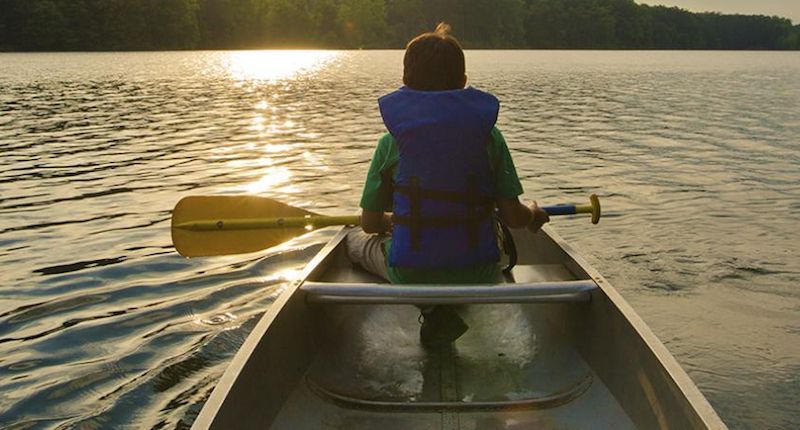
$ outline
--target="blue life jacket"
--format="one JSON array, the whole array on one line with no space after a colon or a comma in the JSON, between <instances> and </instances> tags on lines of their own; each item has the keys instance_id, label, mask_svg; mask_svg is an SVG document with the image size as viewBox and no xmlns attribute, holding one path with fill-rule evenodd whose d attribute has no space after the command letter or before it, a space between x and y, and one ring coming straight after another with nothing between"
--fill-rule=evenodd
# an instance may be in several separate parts
<instances>
[{"instance_id":1,"label":"blue life jacket","mask_svg":"<svg viewBox=\"0 0 800 430\"><path fill-rule=\"evenodd\" d=\"M499 254L492 216L495 203L492 171L487 149L499 110L499 102L493 95L471 88L448 91L417 91L404 87L380 98L379 105L385 125L399 145L399 161L396 167L393 201L393 238L388 260L391 267L426 268L454 268L499 261Z\"/></svg>"}]
</instances>

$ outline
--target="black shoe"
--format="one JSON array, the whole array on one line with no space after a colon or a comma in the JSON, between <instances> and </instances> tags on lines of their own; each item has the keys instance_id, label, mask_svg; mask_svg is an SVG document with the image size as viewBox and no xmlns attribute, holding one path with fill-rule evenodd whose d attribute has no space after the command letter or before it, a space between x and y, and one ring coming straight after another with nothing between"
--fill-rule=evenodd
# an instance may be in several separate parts
<instances>
[{"instance_id":1,"label":"black shoe","mask_svg":"<svg viewBox=\"0 0 800 430\"><path fill-rule=\"evenodd\" d=\"M448 344L458 339L467 331L469 327L451 306L442 305L435 306L430 310L423 311L421 315L422 319L422 325L420 329L420 339L423 346L430 348L440 347Z\"/></svg>"}]
</instances>

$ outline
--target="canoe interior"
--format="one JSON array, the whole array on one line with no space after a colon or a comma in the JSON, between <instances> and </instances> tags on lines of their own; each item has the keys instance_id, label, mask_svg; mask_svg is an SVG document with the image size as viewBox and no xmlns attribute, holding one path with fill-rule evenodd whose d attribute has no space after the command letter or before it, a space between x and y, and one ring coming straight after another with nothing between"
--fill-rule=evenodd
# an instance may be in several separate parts
<instances>
[{"instance_id":1,"label":"canoe interior","mask_svg":"<svg viewBox=\"0 0 800 430\"><path fill-rule=\"evenodd\" d=\"M458 310L471 329L453 345L426 351L419 343L419 309L413 305L379 305L310 303L300 289L290 296L251 349L236 373L225 392L209 399L213 413L202 412L196 427L295 429L592 429L725 428L670 355L665 361L610 298L602 285L605 281L584 263L574 259L557 236L545 231L534 238L518 238L519 262L513 273L514 282L537 282L594 279L602 287L593 291L591 303L463 304ZM322 253L309 272L308 281L366 283L382 281L349 263L339 235Z\"/></svg>"}]
</instances>

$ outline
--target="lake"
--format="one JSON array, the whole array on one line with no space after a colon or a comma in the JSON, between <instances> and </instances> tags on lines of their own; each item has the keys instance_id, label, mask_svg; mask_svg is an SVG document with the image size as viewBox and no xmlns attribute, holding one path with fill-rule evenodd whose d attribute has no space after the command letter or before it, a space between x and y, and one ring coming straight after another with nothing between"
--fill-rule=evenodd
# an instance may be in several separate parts
<instances>
[{"instance_id":1,"label":"lake","mask_svg":"<svg viewBox=\"0 0 800 430\"><path fill-rule=\"evenodd\" d=\"M356 210L368 163L383 129L375 99L401 85L402 51L235 51L213 52L0 54L0 428L187 428L256 321L332 233L327 229L256 254L186 260L171 248L170 211L183 195L255 193L326 214L350 214ZM467 51L469 83L501 99L500 127L507 140L528 198L547 204L586 201L592 192L600 195L607 215L596 227L583 218L557 218L550 223L609 279L662 340L732 429L787 429L800 427L800 229L800 52Z\"/></svg>"}]
</instances>

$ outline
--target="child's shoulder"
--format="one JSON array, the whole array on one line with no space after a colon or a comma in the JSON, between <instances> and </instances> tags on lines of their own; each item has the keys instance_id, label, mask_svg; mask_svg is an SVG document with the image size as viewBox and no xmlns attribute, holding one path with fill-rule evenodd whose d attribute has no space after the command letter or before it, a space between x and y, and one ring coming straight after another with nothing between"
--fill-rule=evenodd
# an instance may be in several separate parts
<instances>
[{"instance_id":1,"label":"child's shoulder","mask_svg":"<svg viewBox=\"0 0 800 430\"><path fill-rule=\"evenodd\" d=\"M388 131L379 139L377 151L388 154L393 152L397 152L398 145L396 139Z\"/></svg>"},{"instance_id":2,"label":"child's shoulder","mask_svg":"<svg viewBox=\"0 0 800 430\"><path fill-rule=\"evenodd\" d=\"M386 132L379 140L378 144L379 146L383 146L396 145L396 141L394 137L388 132Z\"/></svg>"},{"instance_id":3,"label":"child's shoulder","mask_svg":"<svg viewBox=\"0 0 800 430\"><path fill-rule=\"evenodd\" d=\"M491 147L506 147L506 141L503 135L496 125L491 128L490 135L489 143Z\"/></svg>"},{"instance_id":4,"label":"child's shoulder","mask_svg":"<svg viewBox=\"0 0 800 430\"><path fill-rule=\"evenodd\" d=\"M387 166L391 165L399 159L399 148L396 139L387 131L379 140L375 153L375 158L380 159L383 165Z\"/></svg>"}]
</instances>

